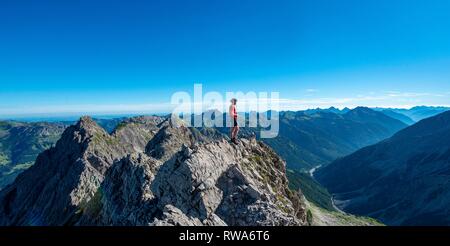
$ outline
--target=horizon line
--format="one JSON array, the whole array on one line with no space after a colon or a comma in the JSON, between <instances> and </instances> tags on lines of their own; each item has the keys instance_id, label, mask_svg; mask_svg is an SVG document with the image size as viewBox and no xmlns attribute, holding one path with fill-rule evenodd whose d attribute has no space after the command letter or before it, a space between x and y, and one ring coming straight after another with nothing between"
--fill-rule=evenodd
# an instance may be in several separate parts
<instances>
[{"instance_id":1,"label":"horizon line","mask_svg":"<svg viewBox=\"0 0 450 246\"><path fill-rule=\"evenodd\" d=\"M123 117L144 116L148 115L161 116L166 116L171 114L171 112L162 112L140 111L142 112L134 111L109 111L107 112L50 112L34 113L12 114L0 115L0 120L4 121L9 120L15 120L26 119L30 120L35 119L67 118L78 118L84 116L89 116L95 118L119 118ZM341 111L345 109L352 110L359 107L374 109L402 109L409 110L413 108L419 107L440 108L449 108L450 110L450 105L420 105L401 107L402 106L381 107L375 106L377 107L365 106L362 105L358 106L350 106L352 107L344 106L316 107L310 107L310 108L294 110L290 109L273 110L271 109L259 111L255 110L240 111L238 110L239 113L264 112L272 111L285 112L298 112L312 110L324 110L333 108L337 109ZM201 112L203 113L213 111L218 111L221 113L226 113L218 109L208 109Z\"/></svg>"}]
</instances>

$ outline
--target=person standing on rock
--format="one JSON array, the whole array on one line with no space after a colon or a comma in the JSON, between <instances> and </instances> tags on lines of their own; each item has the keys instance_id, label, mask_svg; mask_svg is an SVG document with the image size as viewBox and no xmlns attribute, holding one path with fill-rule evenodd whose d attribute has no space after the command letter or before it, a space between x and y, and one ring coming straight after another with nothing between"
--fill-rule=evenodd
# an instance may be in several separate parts
<instances>
[{"instance_id":1,"label":"person standing on rock","mask_svg":"<svg viewBox=\"0 0 450 246\"><path fill-rule=\"evenodd\" d=\"M235 144L237 144L237 142L236 138L239 131L239 125L238 127L237 116L238 118L236 107L237 100L238 99L234 98L232 99L231 100L231 104L229 108L229 114L231 118L233 125L233 126L230 133L231 135L231 141Z\"/></svg>"}]
</instances>

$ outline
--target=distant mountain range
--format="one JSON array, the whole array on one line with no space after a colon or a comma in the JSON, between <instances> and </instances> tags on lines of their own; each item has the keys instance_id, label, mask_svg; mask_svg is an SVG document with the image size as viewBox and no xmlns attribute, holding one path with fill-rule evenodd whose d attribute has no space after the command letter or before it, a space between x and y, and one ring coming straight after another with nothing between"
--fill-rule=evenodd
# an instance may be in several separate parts
<instances>
[{"instance_id":1,"label":"distant mountain range","mask_svg":"<svg viewBox=\"0 0 450 246\"><path fill-rule=\"evenodd\" d=\"M296 112L280 112L280 120L279 135L275 138L263 140L285 159L289 168L307 171L310 169L320 165L325 165L339 157L349 154L362 147L372 144L389 137L399 130L407 126L407 125L380 112L375 111L368 108L359 107L344 113L337 114L325 111L310 112L306 113L302 111Z\"/></svg>"},{"instance_id":2,"label":"distant mountain range","mask_svg":"<svg viewBox=\"0 0 450 246\"><path fill-rule=\"evenodd\" d=\"M409 110L359 107L351 110L347 108L339 109L333 107L326 109L316 109L294 112L280 112L280 132L278 137L271 139L262 139L265 143L272 147L286 162L289 169L288 176L292 189L301 189L306 198L322 208L334 210L330 200L331 195L318 183L309 176L309 171L320 166L324 167L336 159L342 157L360 149L388 138L398 131L414 123L416 119L448 110L444 107L416 107ZM55 145L65 128L77 122L72 121L50 122L52 123L32 122L0 121L0 189L12 182L17 175L31 166L39 153ZM94 121L108 132L114 134L129 123L130 119L122 117L123 118L94 119ZM220 132L204 127L196 130L193 134L208 136L208 138L217 140L228 134L230 128L216 128ZM249 128L242 128L241 136L258 135L259 129Z\"/></svg>"},{"instance_id":3,"label":"distant mountain range","mask_svg":"<svg viewBox=\"0 0 450 246\"><path fill-rule=\"evenodd\" d=\"M399 120L408 125L411 125L423 119L431 117L446 111L450 110L450 107L445 107L439 106L441 107L425 106L417 106L409 109L397 108L379 108L381 107L371 108L373 110L381 112L386 115L392 118ZM330 112L334 113L339 114L347 113L351 109L347 108L340 109L333 107L323 109L319 108L315 109L310 109L303 111L307 114L317 113L318 112Z\"/></svg>"},{"instance_id":4,"label":"distant mountain range","mask_svg":"<svg viewBox=\"0 0 450 246\"><path fill-rule=\"evenodd\" d=\"M392 118L399 120L408 125L412 125L412 124L416 123L416 122L404 114L400 113L397 112L391 109L383 109L379 111L386 115Z\"/></svg>"},{"instance_id":5,"label":"distant mountain range","mask_svg":"<svg viewBox=\"0 0 450 246\"><path fill-rule=\"evenodd\" d=\"M391 109L395 112L406 115L407 116L416 122L417 122L423 119L431 117L444 112L450 110L450 108L448 107L436 107L422 106L418 106L410 109Z\"/></svg>"},{"instance_id":6,"label":"distant mountain range","mask_svg":"<svg viewBox=\"0 0 450 246\"><path fill-rule=\"evenodd\" d=\"M421 106L417 106L409 109L389 108L374 108L374 110L380 111L391 117L398 119L409 125L410 125L423 119L431 117L444 112L450 110L450 107L441 107Z\"/></svg>"},{"instance_id":7,"label":"distant mountain range","mask_svg":"<svg viewBox=\"0 0 450 246\"><path fill-rule=\"evenodd\" d=\"M335 197L337 206L346 211L354 214L365 215L376 218L389 225L450 225L450 111L423 120L405 129L400 131L390 138L368 147L363 148L320 169L316 172L315 176ZM420 107L419 112L424 112Z\"/></svg>"},{"instance_id":8,"label":"distant mountain range","mask_svg":"<svg viewBox=\"0 0 450 246\"><path fill-rule=\"evenodd\" d=\"M346 107L341 110L337 108L333 107L329 107L331 108L320 109L322 108L310 109L309 109L302 111L306 114L314 114L320 112L326 112L338 114L342 114L346 113L351 110L352 109L350 109Z\"/></svg>"}]
</instances>

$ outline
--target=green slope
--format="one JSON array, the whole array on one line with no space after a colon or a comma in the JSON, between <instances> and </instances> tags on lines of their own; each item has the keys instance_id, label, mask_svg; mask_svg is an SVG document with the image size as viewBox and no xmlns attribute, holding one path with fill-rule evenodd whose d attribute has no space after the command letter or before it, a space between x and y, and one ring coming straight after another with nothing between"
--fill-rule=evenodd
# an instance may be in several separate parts
<instances>
[{"instance_id":1,"label":"green slope","mask_svg":"<svg viewBox=\"0 0 450 246\"><path fill-rule=\"evenodd\" d=\"M376 220L372 218L360 216L357 216L337 211L332 211L324 209L320 207L309 201L305 201L307 210L309 215L308 221L310 225L315 226L383 226L385 225Z\"/></svg>"},{"instance_id":2,"label":"green slope","mask_svg":"<svg viewBox=\"0 0 450 246\"><path fill-rule=\"evenodd\" d=\"M318 206L322 208L327 209L332 211L335 210L332 204L331 200L331 196L329 192L317 182L307 173L295 170L287 170L287 175L289 182L289 187L293 190L299 190L299 188L307 200L314 202Z\"/></svg>"}]
</instances>

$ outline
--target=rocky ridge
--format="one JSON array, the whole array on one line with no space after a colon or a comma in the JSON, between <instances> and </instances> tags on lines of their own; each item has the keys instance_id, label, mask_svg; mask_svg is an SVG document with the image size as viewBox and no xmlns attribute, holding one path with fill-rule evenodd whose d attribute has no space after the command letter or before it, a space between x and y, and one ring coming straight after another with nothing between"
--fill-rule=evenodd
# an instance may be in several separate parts
<instances>
[{"instance_id":1,"label":"rocky ridge","mask_svg":"<svg viewBox=\"0 0 450 246\"><path fill-rule=\"evenodd\" d=\"M0 225L304 225L306 219L305 206L300 195L288 189L288 183L285 173L285 162L264 144L252 138L243 140L237 145L232 145L218 134L206 134L196 129L184 127L174 127L169 120L158 117L137 117L129 119L120 124L112 134L108 134L89 117L82 117L78 123L67 128L55 146L41 153L32 167L18 176L13 183L0 192Z\"/></svg>"}]
</instances>

